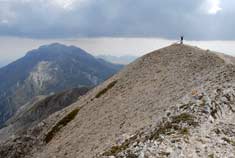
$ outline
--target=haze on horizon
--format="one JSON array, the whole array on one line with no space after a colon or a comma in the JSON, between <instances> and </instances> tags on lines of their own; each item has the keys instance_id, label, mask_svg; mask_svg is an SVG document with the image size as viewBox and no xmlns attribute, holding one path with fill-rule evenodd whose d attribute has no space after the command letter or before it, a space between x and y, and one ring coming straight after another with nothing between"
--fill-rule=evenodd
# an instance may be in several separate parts
<instances>
[{"instance_id":1,"label":"haze on horizon","mask_svg":"<svg viewBox=\"0 0 235 158\"><path fill-rule=\"evenodd\" d=\"M177 41L179 36L183 34L187 40L186 43L221 52L235 56L235 32L233 31L235 24L233 20L235 13L235 1L227 0L161 0L150 0L142 1L128 0L124 1L106 0L8 0L0 0L0 63L8 63L22 56L28 51L44 44L49 44L54 42L58 42L70 45L75 45L82 48L95 55L102 54L108 54L117 56L126 55L132 55L139 56L151 51L168 45Z\"/></svg>"}]
</instances>

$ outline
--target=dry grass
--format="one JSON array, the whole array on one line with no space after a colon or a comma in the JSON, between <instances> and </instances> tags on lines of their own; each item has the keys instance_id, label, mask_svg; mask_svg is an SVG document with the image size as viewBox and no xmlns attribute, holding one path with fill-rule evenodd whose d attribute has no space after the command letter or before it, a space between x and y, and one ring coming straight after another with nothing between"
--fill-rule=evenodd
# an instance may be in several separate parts
<instances>
[{"instance_id":1,"label":"dry grass","mask_svg":"<svg viewBox=\"0 0 235 158\"><path fill-rule=\"evenodd\" d=\"M61 130L60 129L67 125L67 124L75 118L80 109L75 109L72 111L63 118L54 126L53 127L47 134L45 137L44 141L47 143L49 143L53 138L56 134L57 133Z\"/></svg>"},{"instance_id":2,"label":"dry grass","mask_svg":"<svg viewBox=\"0 0 235 158\"><path fill-rule=\"evenodd\" d=\"M173 121L161 122L160 124L153 132L149 138L151 140L155 140L160 138L160 135L170 135L174 133L177 133L183 135L189 135L190 132L188 128L184 127L183 129L180 125L180 123L185 123L189 126L191 126L196 127L198 124L199 123L195 121L195 117L192 115L187 113L183 113L181 114L176 116L172 116L171 119Z\"/></svg>"},{"instance_id":3,"label":"dry grass","mask_svg":"<svg viewBox=\"0 0 235 158\"><path fill-rule=\"evenodd\" d=\"M114 156L121 152L122 151L126 150L129 146L130 145L137 139L137 135L136 135L132 137L129 139L128 139L122 144L118 146L115 146L111 147L111 149L103 153L102 156Z\"/></svg>"},{"instance_id":4,"label":"dry grass","mask_svg":"<svg viewBox=\"0 0 235 158\"><path fill-rule=\"evenodd\" d=\"M102 96L103 95L114 86L117 82L118 81L114 81L109 84L108 85L108 86L96 94L95 98L98 98Z\"/></svg>"}]
</instances>

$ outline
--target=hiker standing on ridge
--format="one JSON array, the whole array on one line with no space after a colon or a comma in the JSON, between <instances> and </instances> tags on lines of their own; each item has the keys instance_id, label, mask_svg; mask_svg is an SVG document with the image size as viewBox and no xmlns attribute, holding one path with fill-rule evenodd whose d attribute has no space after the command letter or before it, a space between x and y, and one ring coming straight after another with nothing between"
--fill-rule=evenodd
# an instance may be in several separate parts
<instances>
[{"instance_id":1,"label":"hiker standing on ridge","mask_svg":"<svg viewBox=\"0 0 235 158\"><path fill-rule=\"evenodd\" d=\"M184 36L180 36L180 44L184 44Z\"/></svg>"},{"instance_id":2,"label":"hiker standing on ridge","mask_svg":"<svg viewBox=\"0 0 235 158\"><path fill-rule=\"evenodd\" d=\"M183 44L184 36L181 36L180 39L180 44Z\"/></svg>"}]
</instances>

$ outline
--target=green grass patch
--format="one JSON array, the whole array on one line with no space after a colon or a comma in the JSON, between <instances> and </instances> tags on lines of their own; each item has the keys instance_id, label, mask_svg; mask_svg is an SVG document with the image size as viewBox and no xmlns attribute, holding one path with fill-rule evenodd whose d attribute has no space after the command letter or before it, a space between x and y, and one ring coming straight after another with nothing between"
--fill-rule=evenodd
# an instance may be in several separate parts
<instances>
[{"instance_id":1,"label":"green grass patch","mask_svg":"<svg viewBox=\"0 0 235 158\"><path fill-rule=\"evenodd\" d=\"M191 103L181 105L179 108L185 110L189 108L195 104L193 103L189 102Z\"/></svg>"},{"instance_id":2,"label":"green grass patch","mask_svg":"<svg viewBox=\"0 0 235 158\"><path fill-rule=\"evenodd\" d=\"M185 123L189 125L190 126L196 127L198 124L199 123L195 121L195 117L193 115L186 113L182 113L182 114L175 116L170 117L171 119L171 121L163 122L160 123L159 127L154 130L149 138L151 140L155 140L160 138L160 135L170 135L176 133L183 135L189 135L190 133L189 129L185 127L183 129L180 125L180 123Z\"/></svg>"},{"instance_id":3,"label":"green grass patch","mask_svg":"<svg viewBox=\"0 0 235 158\"><path fill-rule=\"evenodd\" d=\"M137 135L134 136L129 139L125 140L126 141L122 144L118 146L115 146L111 147L111 149L103 153L102 156L115 156L119 153L127 149L131 143L132 144L137 138Z\"/></svg>"},{"instance_id":4,"label":"green grass patch","mask_svg":"<svg viewBox=\"0 0 235 158\"><path fill-rule=\"evenodd\" d=\"M151 140L155 140L160 138L160 135L170 135L176 132L173 132L180 129L180 128L177 124L173 124L170 122L166 122L164 123L162 122L159 127L160 128L155 129L154 131L149 138Z\"/></svg>"},{"instance_id":5,"label":"green grass patch","mask_svg":"<svg viewBox=\"0 0 235 158\"><path fill-rule=\"evenodd\" d=\"M196 118L194 118L196 117L188 113L183 113L181 114L176 116L172 116L172 123L174 123L178 124L182 122L182 123L186 123L190 126L194 126L194 127L198 126L198 122L195 121Z\"/></svg>"},{"instance_id":6,"label":"green grass patch","mask_svg":"<svg viewBox=\"0 0 235 158\"><path fill-rule=\"evenodd\" d=\"M114 81L109 84L108 85L108 86L96 94L95 98L98 98L102 96L103 95L114 86L117 82L116 80Z\"/></svg>"},{"instance_id":7,"label":"green grass patch","mask_svg":"<svg viewBox=\"0 0 235 158\"><path fill-rule=\"evenodd\" d=\"M224 137L221 139L223 140L229 144L233 146L235 146L235 141L232 140L228 138Z\"/></svg>"},{"instance_id":8,"label":"green grass patch","mask_svg":"<svg viewBox=\"0 0 235 158\"><path fill-rule=\"evenodd\" d=\"M208 158L214 158L214 154L210 154L209 156L208 154Z\"/></svg>"},{"instance_id":9,"label":"green grass patch","mask_svg":"<svg viewBox=\"0 0 235 158\"><path fill-rule=\"evenodd\" d=\"M72 111L63 118L58 122L57 122L55 126L53 126L53 128L49 131L45 137L44 141L47 143L49 143L53 138L56 134L57 133L61 130L60 129L67 125L67 124L75 118L78 113L80 109L75 109Z\"/></svg>"}]
</instances>

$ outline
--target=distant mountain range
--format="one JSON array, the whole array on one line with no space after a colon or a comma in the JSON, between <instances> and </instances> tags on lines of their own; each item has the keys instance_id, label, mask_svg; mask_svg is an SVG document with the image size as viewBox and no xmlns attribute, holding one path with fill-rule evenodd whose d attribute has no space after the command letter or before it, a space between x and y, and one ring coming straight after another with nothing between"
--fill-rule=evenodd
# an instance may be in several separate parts
<instances>
[{"instance_id":1,"label":"distant mountain range","mask_svg":"<svg viewBox=\"0 0 235 158\"><path fill-rule=\"evenodd\" d=\"M36 96L47 95L74 88L85 87L92 87L102 82L114 74L122 68L122 65L112 64L104 60L96 58L78 47L62 45L58 43L48 45L44 45L37 49L30 51L22 58L0 69L0 126L15 113L18 109Z\"/></svg>"},{"instance_id":2,"label":"distant mountain range","mask_svg":"<svg viewBox=\"0 0 235 158\"><path fill-rule=\"evenodd\" d=\"M100 55L96 57L99 58L100 58L112 63L119 64L127 65L128 64L132 62L139 57L135 56L127 55L121 56L105 55Z\"/></svg>"}]
</instances>

